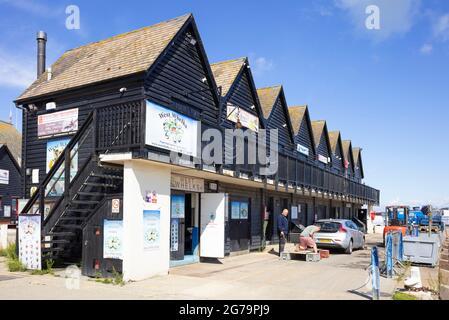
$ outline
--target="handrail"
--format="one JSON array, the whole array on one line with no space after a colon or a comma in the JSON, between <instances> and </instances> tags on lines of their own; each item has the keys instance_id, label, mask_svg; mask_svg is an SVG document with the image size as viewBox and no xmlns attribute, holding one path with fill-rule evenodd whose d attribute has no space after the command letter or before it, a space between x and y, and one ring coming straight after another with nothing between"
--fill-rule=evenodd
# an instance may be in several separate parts
<instances>
[{"instance_id":1,"label":"handrail","mask_svg":"<svg viewBox=\"0 0 449 320\"><path fill-rule=\"evenodd\" d=\"M36 200L44 194L45 194L45 189L54 176L58 171L66 159L66 152L62 152L48 173L45 178L39 185L37 189L31 197L23 209L21 213L25 213L29 211L36 202ZM87 128L91 125L93 117L94 111L92 111L88 116L83 124L76 134L72 138L66 147L66 150L72 150L75 145L76 145L87 130ZM70 180L70 173L66 173L66 177L65 178ZM40 214L44 213L39 210ZM63 191L66 192L66 190Z\"/></svg>"}]
</instances>

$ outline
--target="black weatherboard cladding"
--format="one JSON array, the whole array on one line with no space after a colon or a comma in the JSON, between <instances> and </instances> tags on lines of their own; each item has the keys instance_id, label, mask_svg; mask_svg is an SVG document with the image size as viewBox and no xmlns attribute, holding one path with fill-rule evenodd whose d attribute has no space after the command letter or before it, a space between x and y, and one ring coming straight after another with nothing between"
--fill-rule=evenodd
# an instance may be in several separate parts
<instances>
[{"instance_id":1,"label":"black weatherboard cladding","mask_svg":"<svg viewBox=\"0 0 449 320\"><path fill-rule=\"evenodd\" d=\"M214 87L209 81L203 81L204 78L208 79L208 73L197 42L195 46L190 43L188 34L195 35L193 28L190 26L176 37L164 55L145 79L145 92L148 98L156 103L172 108L191 117L194 117L195 112L200 114L202 124L216 126L218 121L218 107L213 93ZM182 104L194 110L189 114L187 108L181 108L178 104Z\"/></svg>"},{"instance_id":2,"label":"black weatherboard cladding","mask_svg":"<svg viewBox=\"0 0 449 320\"><path fill-rule=\"evenodd\" d=\"M314 153L313 138L311 135L311 129L308 122L306 116L308 115L305 115L302 120L298 133L295 137L295 143L300 144L303 146L307 147L309 150L309 155L307 158L308 160L313 161L314 159ZM298 152L300 158L305 158L306 156Z\"/></svg>"},{"instance_id":3,"label":"black weatherboard cladding","mask_svg":"<svg viewBox=\"0 0 449 320\"><path fill-rule=\"evenodd\" d=\"M335 154L332 155L333 161L332 165L335 170L337 170L338 173L344 173L344 167L343 160L342 151L340 143L340 139L339 139L335 150Z\"/></svg>"},{"instance_id":4,"label":"black weatherboard cladding","mask_svg":"<svg viewBox=\"0 0 449 320\"><path fill-rule=\"evenodd\" d=\"M20 171L10 154L6 148L8 147L4 146L0 148L0 169L9 171L9 184L0 184L0 196L2 199L0 217L4 214L3 210L3 206L7 205L10 206L11 204L11 197L21 197L21 176Z\"/></svg>"}]
</instances>

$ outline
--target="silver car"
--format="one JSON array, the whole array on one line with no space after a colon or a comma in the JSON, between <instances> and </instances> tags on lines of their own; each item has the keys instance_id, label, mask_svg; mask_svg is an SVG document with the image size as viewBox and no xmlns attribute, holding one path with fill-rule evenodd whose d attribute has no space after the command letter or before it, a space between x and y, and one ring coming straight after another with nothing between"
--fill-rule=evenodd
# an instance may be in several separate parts
<instances>
[{"instance_id":1,"label":"silver car","mask_svg":"<svg viewBox=\"0 0 449 320\"><path fill-rule=\"evenodd\" d=\"M316 225L320 226L321 230L313 235L314 240L319 248L342 249L348 254L352 253L353 249L364 248L365 244L365 236L363 231L361 231L353 221L344 219L325 219L316 221Z\"/></svg>"}]
</instances>

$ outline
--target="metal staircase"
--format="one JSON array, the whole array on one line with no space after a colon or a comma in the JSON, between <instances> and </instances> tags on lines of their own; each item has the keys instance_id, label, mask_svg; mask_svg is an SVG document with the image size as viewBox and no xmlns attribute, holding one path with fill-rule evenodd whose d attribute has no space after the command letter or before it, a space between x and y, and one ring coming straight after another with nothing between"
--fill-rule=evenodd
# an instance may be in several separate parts
<instances>
[{"instance_id":1,"label":"metal staircase","mask_svg":"<svg viewBox=\"0 0 449 320\"><path fill-rule=\"evenodd\" d=\"M107 108L96 109L87 117L82 126L68 144L24 208L20 214L40 215L42 220L42 260L51 259L58 263L72 263L81 261L83 230L91 217L105 204L107 194L119 194L123 192L123 166L101 163L99 159L99 154L118 150L122 147L129 151L136 147L140 147L140 126L136 125L141 121L140 102Z\"/></svg>"}]
</instances>

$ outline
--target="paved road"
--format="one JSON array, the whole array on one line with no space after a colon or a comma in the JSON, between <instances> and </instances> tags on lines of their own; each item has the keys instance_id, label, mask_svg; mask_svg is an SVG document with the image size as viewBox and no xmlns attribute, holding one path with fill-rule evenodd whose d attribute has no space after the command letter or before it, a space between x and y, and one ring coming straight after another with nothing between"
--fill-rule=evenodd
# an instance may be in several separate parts
<instances>
[{"instance_id":1,"label":"paved road","mask_svg":"<svg viewBox=\"0 0 449 320\"><path fill-rule=\"evenodd\" d=\"M335 253L329 258L316 263L300 261L281 261L276 255L266 252L226 258L220 263L203 263L173 268L168 276L154 278L139 282L129 283L122 287L98 283L82 277L79 290L70 290L66 288L65 278L52 276L33 276L21 273L9 273L4 263L0 263L0 299L164 299L369 299L366 295L370 293L370 286L365 286L354 293L349 291L363 285L368 279L366 268L370 262L369 250L361 250L349 255ZM395 280L381 278L381 298L389 299L396 285ZM367 241L368 247L381 241L381 235L368 235Z\"/></svg>"}]
</instances>

